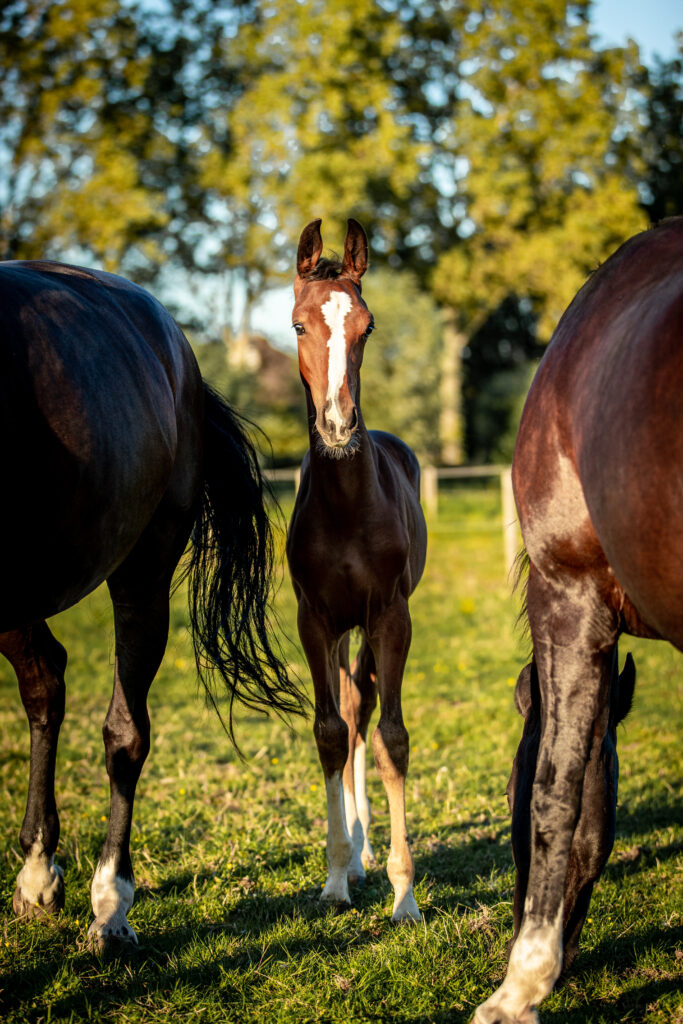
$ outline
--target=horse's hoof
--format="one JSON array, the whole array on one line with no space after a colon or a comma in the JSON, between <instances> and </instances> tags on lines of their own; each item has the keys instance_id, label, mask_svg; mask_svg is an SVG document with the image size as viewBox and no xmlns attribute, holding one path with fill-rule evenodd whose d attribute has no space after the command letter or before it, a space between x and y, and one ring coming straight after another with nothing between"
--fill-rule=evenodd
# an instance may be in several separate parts
<instances>
[{"instance_id":1,"label":"horse's hoof","mask_svg":"<svg viewBox=\"0 0 683 1024\"><path fill-rule=\"evenodd\" d=\"M38 903L33 903L25 900L19 889L16 889L13 896L12 904L14 913L17 917L29 920L37 920L45 918L51 918L60 912L64 906L64 897L63 892L59 898L55 898L44 904Z\"/></svg>"},{"instance_id":2,"label":"horse's hoof","mask_svg":"<svg viewBox=\"0 0 683 1024\"><path fill-rule=\"evenodd\" d=\"M17 916L30 919L53 915L60 911L64 906L65 891L63 871L61 867L52 863L47 866L41 863L37 865L26 863L19 873L15 892L13 896L13 909Z\"/></svg>"},{"instance_id":3,"label":"horse's hoof","mask_svg":"<svg viewBox=\"0 0 683 1024\"><path fill-rule=\"evenodd\" d=\"M98 924L97 920L93 921L88 930L87 943L91 949L101 954L105 954L109 956L127 956L139 950L137 937L135 932L124 917L123 921L113 920Z\"/></svg>"}]
</instances>

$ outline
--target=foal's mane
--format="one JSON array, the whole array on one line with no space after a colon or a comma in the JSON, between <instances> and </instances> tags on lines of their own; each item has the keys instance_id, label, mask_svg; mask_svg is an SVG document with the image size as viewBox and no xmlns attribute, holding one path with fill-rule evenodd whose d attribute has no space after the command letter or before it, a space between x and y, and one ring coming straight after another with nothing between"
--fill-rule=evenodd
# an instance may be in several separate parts
<instances>
[{"instance_id":1,"label":"foal's mane","mask_svg":"<svg viewBox=\"0 0 683 1024\"><path fill-rule=\"evenodd\" d=\"M305 279L308 281L333 280L340 276L342 269L342 260L333 253L331 257L321 257L318 262L311 272L306 275Z\"/></svg>"}]
</instances>

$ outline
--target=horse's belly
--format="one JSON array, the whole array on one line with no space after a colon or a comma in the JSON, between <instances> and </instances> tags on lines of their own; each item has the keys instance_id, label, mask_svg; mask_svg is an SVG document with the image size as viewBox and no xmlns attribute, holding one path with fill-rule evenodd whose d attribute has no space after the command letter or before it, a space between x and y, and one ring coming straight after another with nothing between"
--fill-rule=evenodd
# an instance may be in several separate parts
<instances>
[{"instance_id":1,"label":"horse's belly","mask_svg":"<svg viewBox=\"0 0 683 1024\"><path fill-rule=\"evenodd\" d=\"M0 510L0 560L2 579L0 587L0 631L7 631L50 616L74 604L108 578L129 553L151 519L165 491L173 468L175 430L160 433L156 427L142 442L132 446L100 446L98 457L76 460L60 446L30 454L5 483L5 499Z\"/></svg>"}]
</instances>

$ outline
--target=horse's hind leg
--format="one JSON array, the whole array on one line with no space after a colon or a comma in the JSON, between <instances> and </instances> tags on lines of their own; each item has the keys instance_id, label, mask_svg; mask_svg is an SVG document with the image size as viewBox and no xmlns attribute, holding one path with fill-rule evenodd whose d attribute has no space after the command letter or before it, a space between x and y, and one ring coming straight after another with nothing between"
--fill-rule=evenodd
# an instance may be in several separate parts
<instances>
[{"instance_id":1,"label":"horse's hind leg","mask_svg":"<svg viewBox=\"0 0 683 1024\"><path fill-rule=\"evenodd\" d=\"M391 849L387 864L387 873L394 889L392 920L421 920L421 915L413 894L414 865L408 841L405 813L405 785L409 756L409 737L403 721L401 706L401 690L403 674L411 639L411 621L406 600L399 598L385 610L374 625L371 640L377 663L377 679L380 701L380 719L372 738L374 758L386 790L389 806L391 826Z\"/></svg>"},{"instance_id":2,"label":"horse's hind leg","mask_svg":"<svg viewBox=\"0 0 683 1024\"><path fill-rule=\"evenodd\" d=\"M570 853L580 807L582 787L593 731L607 699L613 648L617 634L616 616L603 602L598 585L589 575L555 573L551 582L541 577L532 565L529 578L528 609L541 698L541 735L531 802L531 859L521 928L511 951L506 977L499 989L479 1008L475 1016L476 1024L524 1024L538 1020L534 1008L551 990L562 968L564 896Z\"/></svg>"},{"instance_id":3,"label":"horse's hind leg","mask_svg":"<svg viewBox=\"0 0 683 1024\"><path fill-rule=\"evenodd\" d=\"M63 872L53 861L59 837L59 821L54 792L55 765L59 732L64 717L66 652L53 636L44 621L25 630L0 634L0 650L14 666L30 728L30 772L27 807L19 839L26 859L17 879L17 885L13 900L14 911L19 915L32 916L61 909L64 903Z\"/></svg>"},{"instance_id":4,"label":"horse's hind leg","mask_svg":"<svg viewBox=\"0 0 683 1024\"><path fill-rule=\"evenodd\" d=\"M370 719L377 702L377 693L374 656L364 635L360 649L352 667L348 663L348 638L344 649L340 644L340 710L349 730L349 752L343 777L347 827L353 843L353 852L348 877L351 883L360 882L365 878L365 868L374 865L375 859L369 840L370 809L366 788L366 759L367 731Z\"/></svg>"},{"instance_id":5,"label":"horse's hind leg","mask_svg":"<svg viewBox=\"0 0 683 1024\"><path fill-rule=\"evenodd\" d=\"M163 657L167 641L169 617L169 592L173 572L182 551L190 527L173 532L162 530L164 522L158 513L152 529L148 529L126 560L108 580L114 611L116 650L113 694L103 728L107 769L110 780L110 814L107 835L91 887L92 904L95 917L88 934L102 949L112 941L136 942L136 936L126 917L134 899L134 879L129 846L136 786L150 746L150 727L147 705L148 692Z\"/></svg>"}]
</instances>

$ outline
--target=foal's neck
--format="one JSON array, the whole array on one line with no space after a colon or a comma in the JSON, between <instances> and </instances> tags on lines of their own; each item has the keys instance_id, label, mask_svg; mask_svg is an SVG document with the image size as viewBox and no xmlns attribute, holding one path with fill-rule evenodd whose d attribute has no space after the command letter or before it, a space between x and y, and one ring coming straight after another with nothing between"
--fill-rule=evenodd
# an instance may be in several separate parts
<instances>
[{"instance_id":1,"label":"foal's neck","mask_svg":"<svg viewBox=\"0 0 683 1024\"><path fill-rule=\"evenodd\" d=\"M340 458L333 457L322 448L322 442L315 426L314 420L309 419L310 474L313 485L321 491L329 493L336 502L345 498L355 502L361 493L367 498L377 483L377 471L375 446L365 425L360 408L357 406L358 425L356 435L358 443L351 454L345 454Z\"/></svg>"}]
</instances>

